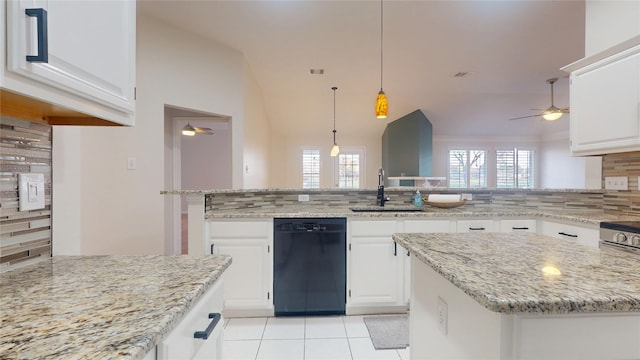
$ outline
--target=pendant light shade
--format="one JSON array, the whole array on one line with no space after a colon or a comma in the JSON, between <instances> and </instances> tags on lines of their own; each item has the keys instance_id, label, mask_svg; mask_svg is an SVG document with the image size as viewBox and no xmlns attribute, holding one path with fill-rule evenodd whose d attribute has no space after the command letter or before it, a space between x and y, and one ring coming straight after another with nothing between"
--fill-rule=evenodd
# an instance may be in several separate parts
<instances>
[{"instance_id":1,"label":"pendant light shade","mask_svg":"<svg viewBox=\"0 0 640 360\"><path fill-rule=\"evenodd\" d=\"M383 90L381 89L378 94L376 102L376 117L380 119L383 119L387 117L388 113L388 105L387 101L386 96Z\"/></svg>"},{"instance_id":2,"label":"pendant light shade","mask_svg":"<svg viewBox=\"0 0 640 360\"><path fill-rule=\"evenodd\" d=\"M334 104L333 109L333 117L334 121L333 126L333 146L331 150L330 155L332 157L336 157L339 153L339 147L336 142L336 132L337 132L335 128L336 118L336 110L335 92L337 89L337 87L332 87L333 93L333 100Z\"/></svg>"},{"instance_id":3,"label":"pendant light shade","mask_svg":"<svg viewBox=\"0 0 640 360\"><path fill-rule=\"evenodd\" d=\"M377 95L375 112L376 110L376 118L383 119L388 116L388 103L385 94L383 90L383 31L383 0L380 0L380 15L381 13L380 22L380 69L380 84L381 82L380 90Z\"/></svg>"},{"instance_id":4,"label":"pendant light shade","mask_svg":"<svg viewBox=\"0 0 640 360\"><path fill-rule=\"evenodd\" d=\"M195 128L188 123L187 126L186 124L182 130L182 134L186 136L193 136L197 133L196 132Z\"/></svg>"}]
</instances>

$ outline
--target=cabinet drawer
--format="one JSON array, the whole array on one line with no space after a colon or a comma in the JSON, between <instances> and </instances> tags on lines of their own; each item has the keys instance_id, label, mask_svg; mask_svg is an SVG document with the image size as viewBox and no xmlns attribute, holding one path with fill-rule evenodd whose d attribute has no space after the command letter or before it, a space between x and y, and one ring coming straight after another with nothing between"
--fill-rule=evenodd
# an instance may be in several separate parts
<instances>
[{"instance_id":1,"label":"cabinet drawer","mask_svg":"<svg viewBox=\"0 0 640 360\"><path fill-rule=\"evenodd\" d=\"M202 358L217 359L221 358L222 332L224 323L224 319L220 318L207 340L194 338L195 331L204 331L211 323L212 319L208 318L210 313L216 313L221 314L223 307L223 279L218 279L214 285L209 289L185 315L183 319L177 325L157 347L157 360L184 359L195 359Z\"/></svg>"},{"instance_id":2,"label":"cabinet drawer","mask_svg":"<svg viewBox=\"0 0 640 360\"><path fill-rule=\"evenodd\" d=\"M267 238L271 236L273 231L272 221L212 221L208 223L209 229L210 238Z\"/></svg>"},{"instance_id":3,"label":"cabinet drawer","mask_svg":"<svg viewBox=\"0 0 640 360\"><path fill-rule=\"evenodd\" d=\"M404 222L403 232L412 233L442 233L455 232L455 221L445 220L408 220Z\"/></svg>"},{"instance_id":4,"label":"cabinet drawer","mask_svg":"<svg viewBox=\"0 0 640 360\"><path fill-rule=\"evenodd\" d=\"M461 220L457 221L457 232L489 232L494 231L494 220L490 219L480 219L476 220Z\"/></svg>"},{"instance_id":5,"label":"cabinet drawer","mask_svg":"<svg viewBox=\"0 0 640 360\"><path fill-rule=\"evenodd\" d=\"M394 220L383 220L379 221L351 221L348 227L352 236L366 236L385 237L390 236L394 233L398 232L397 229L397 222Z\"/></svg>"},{"instance_id":6,"label":"cabinet drawer","mask_svg":"<svg viewBox=\"0 0 640 360\"><path fill-rule=\"evenodd\" d=\"M500 220L500 232L531 232L536 233L536 225L537 221L534 219L509 219L505 220Z\"/></svg>"},{"instance_id":7,"label":"cabinet drawer","mask_svg":"<svg viewBox=\"0 0 640 360\"><path fill-rule=\"evenodd\" d=\"M581 244L593 247L598 247L599 241L599 230L559 223L545 221L542 225L542 233L543 235L565 240L571 240L576 241Z\"/></svg>"}]
</instances>

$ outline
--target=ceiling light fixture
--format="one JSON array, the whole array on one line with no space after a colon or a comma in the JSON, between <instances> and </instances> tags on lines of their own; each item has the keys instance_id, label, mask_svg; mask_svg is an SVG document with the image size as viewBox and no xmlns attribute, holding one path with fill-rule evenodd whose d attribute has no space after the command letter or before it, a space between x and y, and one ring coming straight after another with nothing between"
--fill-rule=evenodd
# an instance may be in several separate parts
<instances>
[{"instance_id":1,"label":"ceiling light fixture","mask_svg":"<svg viewBox=\"0 0 640 360\"><path fill-rule=\"evenodd\" d=\"M331 88L333 91L333 101L334 105L333 110L333 117L334 121L333 130L333 146L331 150L330 155L332 157L336 157L339 153L339 147L336 142L336 120L336 108L335 91L338 89L335 86Z\"/></svg>"},{"instance_id":2,"label":"ceiling light fixture","mask_svg":"<svg viewBox=\"0 0 640 360\"><path fill-rule=\"evenodd\" d=\"M380 45L380 59L381 87L378 93L376 101L376 118L383 119L388 116L388 104L386 96L383 90L383 27L383 0L381 0L380 3Z\"/></svg>"},{"instance_id":3,"label":"ceiling light fixture","mask_svg":"<svg viewBox=\"0 0 640 360\"><path fill-rule=\"evenodd\" d=\"M185 125L182 130L182 134L186 136L193 136L197 133L196 132L195 128L188 123L188 124Z\"/></svg>"},{"instance_id":4,"label":"ceiling light fixture","mask_svg":"<svg viewBox=\"0 0 640 360\"><path fill-rule=\"evenodd\" d=\"M553 85L557 80L557 78L553 78L546 81L550 84L551 90L551 107L544 111L542 115L543 119L549 121L554 121L559 119L563 114L562 110L559 108L555 107L553 103L554 97Z\"/></svg>"}]
</instances>

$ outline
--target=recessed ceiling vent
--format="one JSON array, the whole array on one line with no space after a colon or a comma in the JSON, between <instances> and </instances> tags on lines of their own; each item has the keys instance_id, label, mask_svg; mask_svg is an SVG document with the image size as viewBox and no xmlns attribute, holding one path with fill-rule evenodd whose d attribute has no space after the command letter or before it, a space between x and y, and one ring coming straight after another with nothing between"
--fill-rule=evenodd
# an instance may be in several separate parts
<instances>
[{"instance_id":1,"label":"recessed ceiling vent","mask_svg":"<svg viewBox=\"0 0 640 360\"><path fill-rule=\"evenodd\" d=\"M324 69L310 69L309 72L310 75L323 75L324 73Z\"/></svg>"},{"instance_id":2,"label":"recessed ceiling vent","mask_svg":"<svg viewBox=\"0 0 640 360\"><path fill-rule=\"evenodd\" d=\"M470 73L466 72L459 72L455 74L454 73L454 77L464 77L468 75Z\"/></svg>"}]
</instances>

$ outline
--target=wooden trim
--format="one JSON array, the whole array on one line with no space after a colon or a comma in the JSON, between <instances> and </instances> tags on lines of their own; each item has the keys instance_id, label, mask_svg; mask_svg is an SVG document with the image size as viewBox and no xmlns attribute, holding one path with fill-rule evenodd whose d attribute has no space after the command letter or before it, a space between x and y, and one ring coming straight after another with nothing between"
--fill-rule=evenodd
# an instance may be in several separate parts
<instances>
[{"instance_id":1,"label":"wooden trim","mask_svg":"<svg viewBox=\"0 0 640 360\"><path fill-rule=\"evenodd\" d=\"M92 116L38 100L30 97L10 92L4 89L0 89L0 114L2 115L39 123L53 125L74 125L97 126L121 126L121 125L110 121Z\"/></svg>"}]
</instances>

